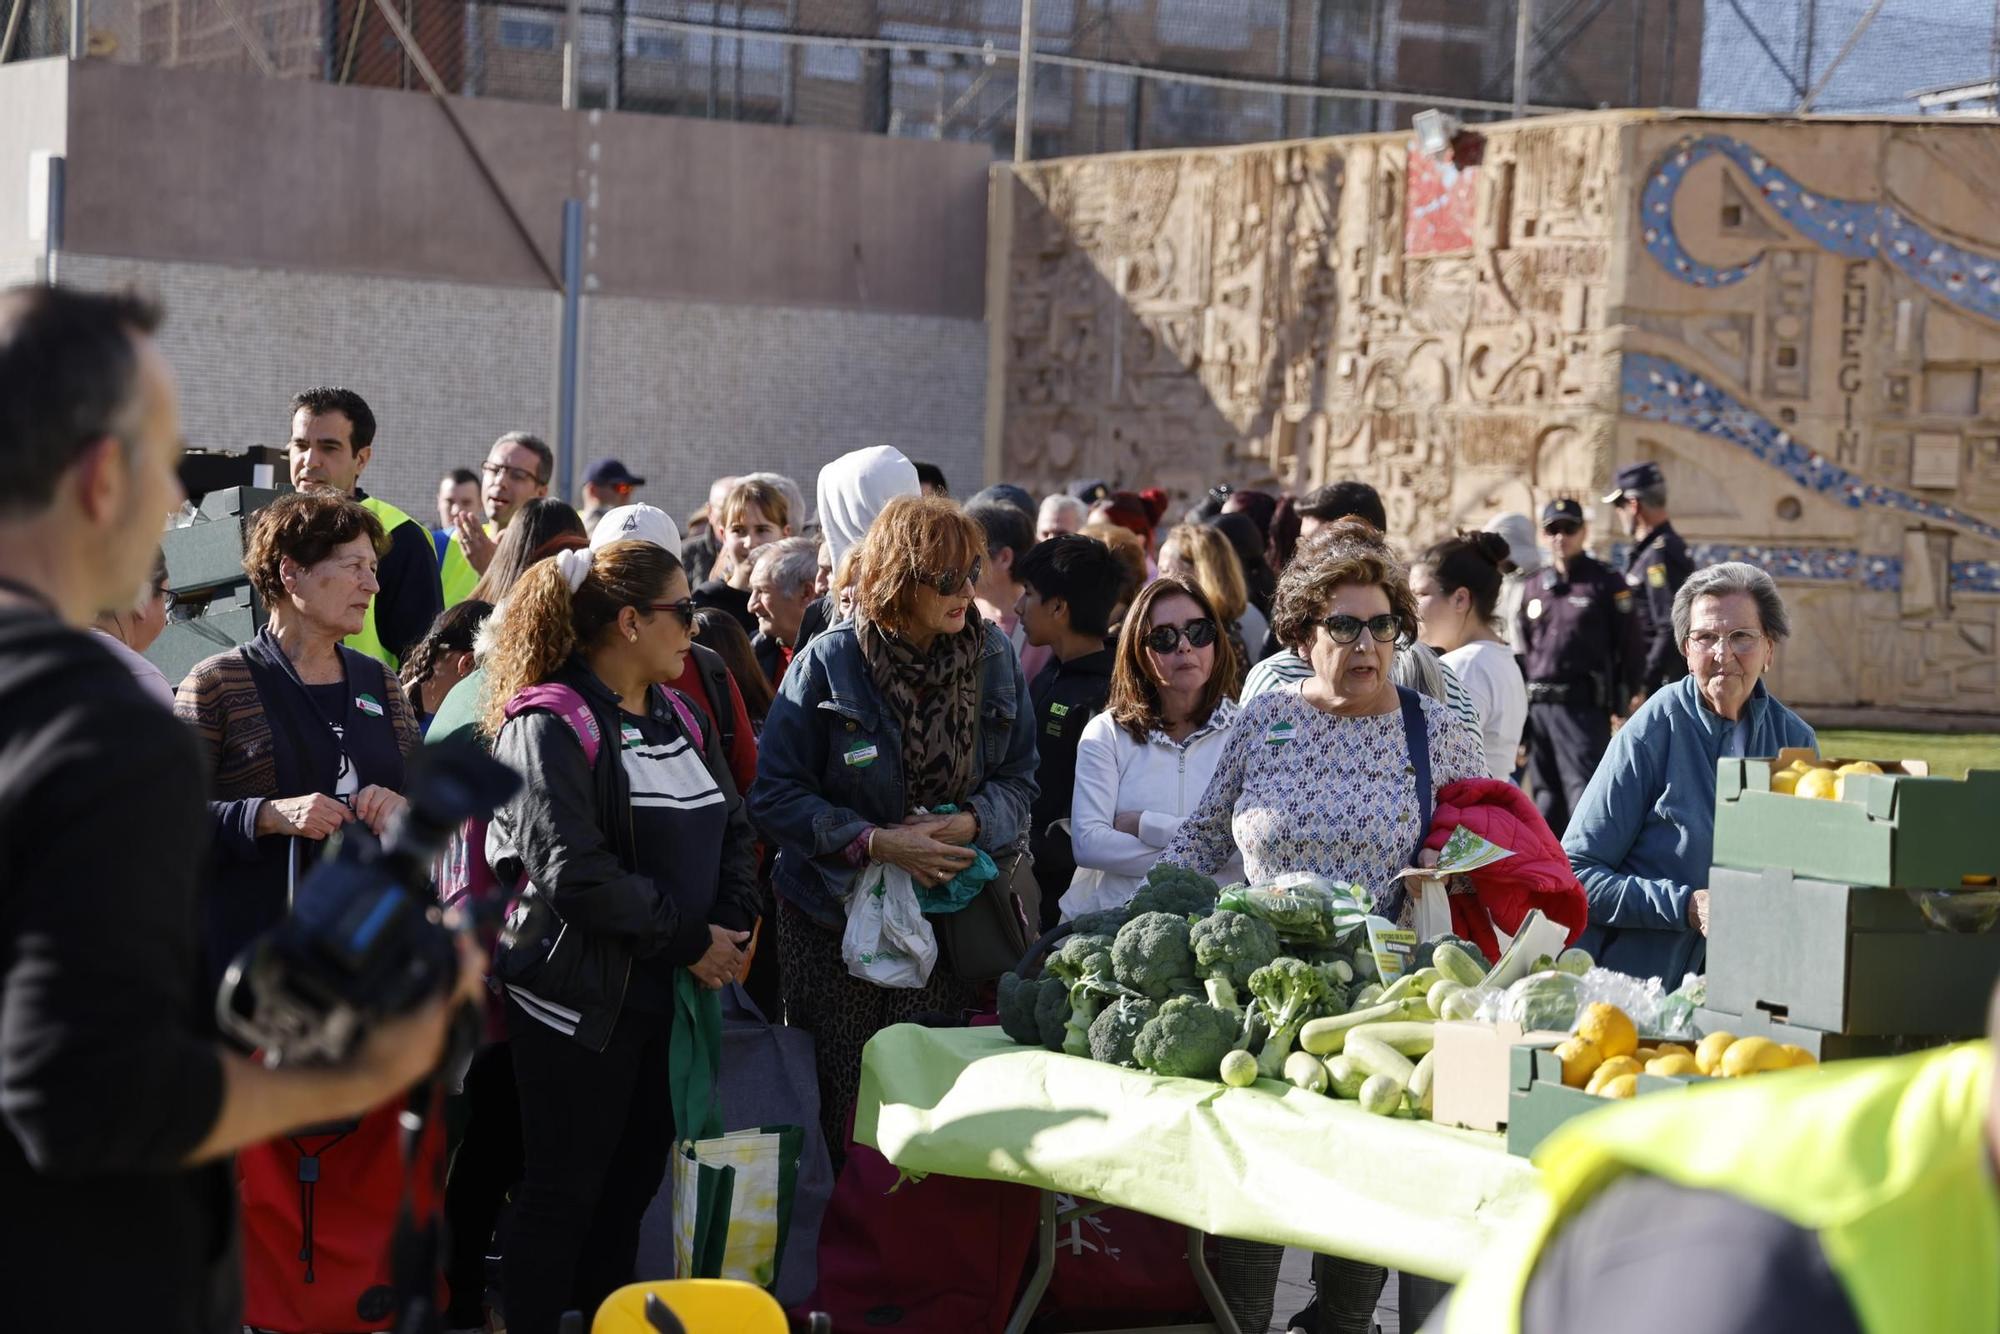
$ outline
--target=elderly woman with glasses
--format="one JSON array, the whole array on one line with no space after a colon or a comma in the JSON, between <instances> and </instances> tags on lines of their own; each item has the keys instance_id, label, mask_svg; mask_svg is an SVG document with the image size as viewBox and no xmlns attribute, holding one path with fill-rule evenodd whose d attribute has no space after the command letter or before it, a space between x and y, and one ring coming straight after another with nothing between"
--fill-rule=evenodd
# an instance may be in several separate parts
<instances>
[{"instance_id":1,"label":"elderly woman with glasses","mask_svg":"<svg viewBox=\"0 0 2000 1334\"><path fill-rule=\"evenodd\" d=\"M1169 846L1163 860L1213 875L1238 854L1252 884L1288 872L1309 872L1369 889L1378 912L1394 920L1409 915L1397 873L1419 864L1439 790L1450 782L1487 774L1479 737L1440 702L1394 684L1392 670L1398 638L1418 625L1417 606L1405 571L1370 524L1346 519L1322 530L1300 549L1278 584L1272 623L1278 639L1312 664L1311 676L1263 692L1243 707L1208 788ZM1292 1324L1309 1328L1366 1327L1387 1275L1380 1267L1320 1256L1314 1265L1320 1317L1294 1317ZM1264 1329L1269 1323L1282 1248L1229 1239L1222 1244L1221 1286L1242 1329Z\"/></svg>"},{"instance_id":2,"label":"elderly woman with glasses","mask_svg":"<svg viewBox=\"0 0 2000 1334\"><path fill-rule=\"evenodd\" d=\"M1772 577L1757 567L1735 561L1699 570L1679 589L1672 606L1672 629L1690 674L1650 696L1618 732L1582 797L1562 842L1589 900L1591 926L1580 942L1602 965L1640 977L1659 977L1669 989L1704 966L1718 759L1727 756L1773 756L1782 748L1817 748L1814 730L1770 694L1763 680L1790 628L1786 608Z\"/></svg>"},{"instance_id":3,"label":"elderly woman with glasses","mask_svg":"<svg viewBox=\"0 0 2000 1334\"><path fill-rule=\"evenodd\" d=\"M1001 858L1023 841L1034 796L1037 755L1025 680L1007 636L980 618L973 595L988 545L981 529L948 499L901 496L885 505L841 570L854 598L854 615L813 638L792 660L767 718L750 803L755 822L777 850L774 872L781 984L787 1021L814 1035L822 1122L836 1159L843 1158L847 1123L859 1086L862 1047L876 1031L924 1012L952 1012L971 1005L975 989L942 951L924 987L892 990L849 974L841 949L848 901L868 866L882 862L905 870L921 890L942 887L975 861L975 847Z\"/></svg>"}]
</instances>

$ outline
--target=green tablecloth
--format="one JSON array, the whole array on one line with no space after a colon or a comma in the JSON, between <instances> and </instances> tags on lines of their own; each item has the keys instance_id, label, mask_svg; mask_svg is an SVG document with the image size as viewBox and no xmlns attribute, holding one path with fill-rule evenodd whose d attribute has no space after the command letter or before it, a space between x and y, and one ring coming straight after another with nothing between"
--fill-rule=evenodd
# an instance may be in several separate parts
<instances>
[{"instance_id":1,"label":"green tablecloth","mask_svg":"<svg viewBox=\"0 0 2000 1334\"><path fill-rule=\"evenodd\" d=\"M1264 1081L1249 1089L1157 1076L1015 1045L996 1028L936 1029L901 1024L877 1034L866 1047L854 1134L904 1170L1019 1183L1118 1205L1218 1235L1276 1243L1359 1259L1448 1281L1458 1281L1489 1236L1525 1215L1536 1198L1536 1172L1527 1161L1507 1154L1503 1137L1366 1114L1358 1106Z\"/></svg>"}]
</instances>

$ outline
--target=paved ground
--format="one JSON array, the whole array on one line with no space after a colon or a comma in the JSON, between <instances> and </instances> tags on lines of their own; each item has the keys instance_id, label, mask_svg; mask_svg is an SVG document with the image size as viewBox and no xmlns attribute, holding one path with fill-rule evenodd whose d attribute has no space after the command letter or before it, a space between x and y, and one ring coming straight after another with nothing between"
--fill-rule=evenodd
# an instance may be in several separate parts
<instances>
[{"instance_id":1,"label":"paved ground","mask_svg":"<svg viewBox=\"0 0 2000 1334\"><path fill-rule=\"evenodd\" d=\"M1310 1255L1306 1252L1288 1248L1285 1253L1278 1283L1273 1322L1268 1334L1286 1334L1285 1321L1294 1313L1302 1309L1312 1296ZM1385 1288L1375 1317L1381 1334L1400 1334L1401 1328L1397 1310L1397 1287L1393 1274Z\"/></svg>"}]
</instances>

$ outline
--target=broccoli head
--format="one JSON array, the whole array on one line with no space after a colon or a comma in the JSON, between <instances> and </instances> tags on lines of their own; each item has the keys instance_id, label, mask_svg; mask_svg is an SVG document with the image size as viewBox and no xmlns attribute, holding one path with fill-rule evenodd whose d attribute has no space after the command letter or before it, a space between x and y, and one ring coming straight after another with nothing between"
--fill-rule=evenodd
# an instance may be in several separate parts
<instances>
[{"instance_id":1,"label":"broccoli head","mask_svg":"<svg viewBox=\"0 0 2000 1334\"><path fill-rule=\"evenodd\" d=\"M1041 987L1039 980L1022 978L1010 971L1001 977L998 984L998 1014L1003 1032L1016 1043L1029 1046L1040 1046L1040 1033L1035 1017L1035 1006Z\"/></svg>"},{"instance_id":2,"label":"broccoli head","mask_svg":"<svg viewBox=\"0 0 2000 1334\"><path fill-rule=\"evenodd\" d=\"M1190 944L1190 927L1186 917L1167 912L1149 912L1130 919L1113 940L1111 955L1116 981L1157 1001L1164 1001L1177 990L1188 990L1197 986L1196 967Z\"/></svg>"},{"instance_id":3,"label":"broccoli head","mask_svg":"<svg viewBox=\"0 0 2000 1334\"><path fill-rule=\"evenodd\" d=\"M1064 1049L1070 1010L1067 986L1058 978L1046 976L1039 981L1034 1011L1039 1044L1051 1052L1060 1052Z\"/></svg>"},{"instance_id":4,"label":"broccoli head","mask_svg":"<svg viewBox=\"0 0 2000 1334\"><path fill-rule=\"evenodd\" d=\"M1158 1007L1150 1000L1134 995L1113 1000L1100 1011L1088 1028L1089 1054L1092 1060L1133 1068L1138 1067L1133 1047L1141 1030L1157 1013Z\"/></svg>"},{"instance_id":5,"label":"broccoli head","mask_svg":"<svg viewBox=\"0 0 2000 1334\"><path fill-rule=\"evenodd\" d=\"M1148 872L1146 880L1126 906L1131 918L1150 912L1166 912L1182 917L1204 917L1215 910L1219 889L1213 879L1182 867L1161 862Z\"/></svg>"},{"instance_id":6,"label":"broccoli head","mask_svg":"<svg viewBox=\"0 0 2000 1334\"><path fill-rule=\"evenodd\" d=\"M1279 939L1272 925L1236 911L1220 910L1192 924L1189 941L1211 1005L1240 1015L1243 1009L1237 991L1246 985L1250 974L1270 963L1279 954Z\"/></svg>"},{"instance_id":7,"label":"broccoli head","mask_svg":"<svg viewBox=\"0 0 2000 1334\"><path fill-rule=\"evenodd\" d=\"M1218 1078L1221 1061L1232 1049L1241 1029L1237 1017L1195 998L1183 996L1168 1001L1140 1031L1134 1045L1134 1054L1140 1066L1156 1074L1213 1080Z\"/></svg>"},{"instance_id":8,"label":"broccoli head","mask_svg":"<svg viewBox=\"0 0 2000 1334\"><path fill-rule=\"evenodd\" d=\"M1062 1049L1069 1055L1085 1056L1089 1054L1089 1028L1106 999L1131 993L1114 980L1109 937L1072 934L1047 956L1044 964L1047 976L1059 979L1066 988L1070 1010Z\"/></svg>"},{"instance_id":9,"label":"broccoli head","mask_svg":"<svg viewBox=\"0 0 2000 1334\"><path fill-rule=\"evenodd\" d=\"M1258 1059L1260 1077L1278 1079L1300 1028L1317 1013L1326 998L1327 977L1304 960L1283 955L1250 975L1247 985L1272 1026Z\"/></svg>"},{"instance_id":10,"label":"broccoli head","mask_svg":"<svg viewBox=\"0 0 2000 1334\"><path fill-rule=\"evenodd\" d=\"M1079 915L1071 920L1073 935L1113 937L1132 915L1128 904Z\"/></svg>"}]
</instances>

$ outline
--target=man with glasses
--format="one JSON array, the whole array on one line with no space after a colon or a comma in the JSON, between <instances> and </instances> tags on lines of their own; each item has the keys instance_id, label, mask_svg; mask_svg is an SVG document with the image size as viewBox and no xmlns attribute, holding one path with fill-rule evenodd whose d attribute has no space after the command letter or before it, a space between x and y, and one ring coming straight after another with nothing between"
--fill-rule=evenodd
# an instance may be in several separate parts
<instances>
[{"instance_id":1,"label":"man with glasses","mask_svg":"<svg viewBox=\"0 0 2000 1334\"><path fill-rule=\"evenodd\" d=\"M494 444L481 468L481 498L487 521L482 525L474 514L460 516L454 540L473 570L482 574L491 562L499 534L526 502L546 496L553 471L553 452L543 440L529 433L515 431L501 436Z\"/></svg>"},{"instance_id":2,"label":"man with glasses","mask_svg":"<svg viewBox=\"0 0 2000 1334\"><path fill-rule=\"evenodd\" d=\"M350 498L373 513L390 539L390 548L381 558L376 576L379 586L360 631L343 642L349 647L375 658L393 671L426 633L444 607L439 561L428 529L399 509L361 490L360 479L372 457L377 419L359 393L343 388L320 386L294 396L288 455L293 487L324 486Z\"/></svg>"},{"instance_id":3,"label":"man with glasses","mask_svg":"<svg viewBox=\"0 0 2000 1334\"><path fill-rule=\"evenodd\" d=\"M1540 517L1552 563L1528 582L1514 640L1524 659L1529 702L1528 777L1538 809L1559 838L1610 741L1612 713L1633 696L1644 656L1633 594L1622 578L1584 552L1587 535L1581 503L1568 497L1547 504Z\"/></svg>"},{"instance_id":4,"label":"man with glasses","mask_svg":"<svg viewBox=\"0 0 2000 1334\"><path fill-rule=\"evenodd\" d=\"M1634 543L1626 558L1625 577L1635 596L1645 654L1639 689L1624 712L1630 717L1647 696L1686 675L1687 667L1672 633L1672 608L1675 595L1696 568L1686 544L1674 528L1666 508L1667 490L1662 472L1655 462L1640 462L1618 470L1613 489L1604 499L1618 511L1622 525Z\"/></svg>"}]
</instances>

